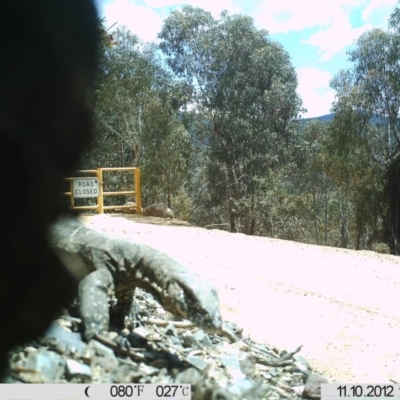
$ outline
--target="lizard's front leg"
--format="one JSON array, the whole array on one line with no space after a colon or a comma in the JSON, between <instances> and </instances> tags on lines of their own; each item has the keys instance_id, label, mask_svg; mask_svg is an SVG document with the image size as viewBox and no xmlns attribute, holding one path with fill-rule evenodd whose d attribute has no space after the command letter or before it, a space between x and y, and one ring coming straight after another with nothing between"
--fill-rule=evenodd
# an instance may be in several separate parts
<instances>
[{"instance_id":1,"label":"lizard's front leg","mask_svg":"<svg viewBox=\"0 0 400 400\"><path fill-rule=\"evenodd\" d=\"M84 335L87 340L89 340L96 334L108 332L110 320L109 305L109 296L114 290L114 284L112 274L106 269L100 269L91 273L82 280L79 285L79 307L84 327Z\"/></svg>"}]
</instances>

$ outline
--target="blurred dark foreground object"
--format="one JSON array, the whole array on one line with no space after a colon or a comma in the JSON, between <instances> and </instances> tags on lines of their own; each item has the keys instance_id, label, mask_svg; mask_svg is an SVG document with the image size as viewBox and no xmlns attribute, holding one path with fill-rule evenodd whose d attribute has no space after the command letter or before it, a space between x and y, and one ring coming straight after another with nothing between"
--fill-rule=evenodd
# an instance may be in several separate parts
<instances>
[{"instance_id":1,"label":"blurred dark foreground object","mask_svg":"<svg viewBox=\"0 0 400 400\"><path fill-rule=\"evenodd\" d=\"M4 372L8 351L13 347L41 334L62 307L75 296L76 282L52 252L47 242L48 227L67 206L62 194L63 179L76 169L82 153L87 150L92 138L91 112L87 104L87 99L96 70L98 53L98 22L96 12L91 0L13 0L2 3L2 46L0 68L0 160L1 187L0 206L2 231L0 245L0 375Z\"/></svg>"}]
</instances>

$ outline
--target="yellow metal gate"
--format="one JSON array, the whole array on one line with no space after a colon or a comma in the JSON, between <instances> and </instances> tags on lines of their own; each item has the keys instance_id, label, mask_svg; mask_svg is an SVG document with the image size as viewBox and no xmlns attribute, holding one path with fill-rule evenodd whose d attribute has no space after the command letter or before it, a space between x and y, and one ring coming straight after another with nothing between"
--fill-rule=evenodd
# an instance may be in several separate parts
<instances>
[{"instance_id":1,"label":"yellow metal gate","mask_svg":"<svg viewBox=\"0 0 400 400\"><path fill-rule=\"evenodd\" d=\"M76 171L81 177L75 177L65 178L65 180L70 182L70 191L63 193L70 197L70 205L72 209L83 210L95 210L99 213L104 213L104 210L121 209L128 209L133 207L131 206L104 206L104 197L109 196L131 195L135 198L137 213L141 215L141 193L140 172L140 168L130 167L123 168L98 168L94 170L84 170ZM132 172L134 183L133 190L127 191L105 192L103 190L104 185L103 176L103 172L122 172ZM92 180L94 189L82 189L89 194L86 197L97 197L97 204L93 206L75 206L75 198L78 194L77 193L78 189L74 189L74 180L84 182L86 178L88 185ZM78 198L85 198L85 194L86 193L80 193ZM89 177L82 175L93 175Z\"/></svg>"}]
</instances>

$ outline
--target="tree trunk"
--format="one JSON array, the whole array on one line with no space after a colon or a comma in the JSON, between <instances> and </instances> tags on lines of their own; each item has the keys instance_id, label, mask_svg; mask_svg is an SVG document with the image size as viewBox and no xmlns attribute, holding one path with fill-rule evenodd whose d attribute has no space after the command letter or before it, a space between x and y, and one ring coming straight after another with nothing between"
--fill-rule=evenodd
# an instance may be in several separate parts
<instances>
[{"instance_id":1,"label":"tree trunk","mask_svg":"<svg viewBox=\"0 0 400 400\"><path fill-rule=\"evenodd\" d=\"M168 208L171 208L171 196L170 179L170 172L168 169L166 174L167 186L167 204Z\"/></svg>"},{"instance_id":2,"label":"tree trunk","mask_svg":"<svg viewBox=\"0 0 400 400\"><path fill-rule=\"evenodd\" d=\"M229 185L230 189L229 208L229 216L230 232L235 233L237 232L236 227L236 213L235 208L236 192L236 183L234 178L234 174L231 168L229 166L227 167L228 173Z\"/></svg>"},{"instance_id":3,"label":"tree trunk","mask_svg":"<svg viewBox=\"0 0 400 400\"><path fill-rule=\"evenodd\" d=\"M237 232L236 227L236 218L234 210L233 200L232 197L229 201L229 216L230 228L230 232L235 233Z\"/></svg>"},{"instance_id":4,"label":"tree trunk","mask_svg":"<svg viewBox=\"0 0 400 400\"><path fill-rule=\"evenodd\" d=\"M343 248L347 248L348 246L349 237L347 227L347 212L346 205L343 205L343 201L342 197L339 192L339 208L341 224L341 241L339 247Z\"/></svg>"},{"instance_id":5,"label":"tree trunk","mask_svg":"<svg viewBox=\"0 0 400 400\"><path fill-rule=\"evenodd\" d=\"M250 220L250 224L249 235L254 235L255 231L256 222L255 215L255 197L254 190L251 194L251 211L250 216L251 214Z\"/></svg>"},{"instance_id":6,"label":"tree trunk","mask_svg":"<svg viewBox=\"0 0 400 400\"><path fill-rule=\"evenodd\" d=\"M314 223L315 235L316 241L318 245L320 244L320 240L318 224L317 213L317 208L315 191L312 192L313 204L313 211Z\"/></svg>"},{"instance_id":7,"label":"tree trunk","mask_svg":"<svg viewBox=\"0 0 400 400\"><path fill-rule=\"evenodd\" d=\"M326 247L328 244L328 198L329 200L328 191L328 187L326 179L325 178L324 197L324 240Z\"/></svg>"},{"instance_id":8,"label":"tree trunk","mask_svg":"<svg viewBox=\"0 0 400 400\"><path fill-rule=\"evenodd\" d=\"M121 140L121 167L124 167L124 142L125 141Z\"/></svg>"}]
</instances>

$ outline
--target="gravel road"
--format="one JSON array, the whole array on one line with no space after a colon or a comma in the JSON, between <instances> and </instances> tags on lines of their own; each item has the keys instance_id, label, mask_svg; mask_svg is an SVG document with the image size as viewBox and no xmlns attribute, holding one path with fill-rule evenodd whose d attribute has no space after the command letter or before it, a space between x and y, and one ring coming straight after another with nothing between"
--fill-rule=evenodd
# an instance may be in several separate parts
<instances>
[{"instance_id":1,"label":"gravel road","mask_svg":"<svg viewBox=\"0 0 400 400\"><path fill-rule=\"evenodd\" d=\"M244 328L244 335L250 335L254 340L291 351L302 343L302 353L313 367L333 381L363 383L400 382L400 262L398 257L366 251L352 251L267 238L249 236L187 226L162 225L143 223L141 218L100 215L93 217L83 217L83 221L95 229L130 237L139 242L153 246L168 254L207 279L217 288L220 296L222 313L225 319L235 322Z\"/></svg>"}]
</instances>

